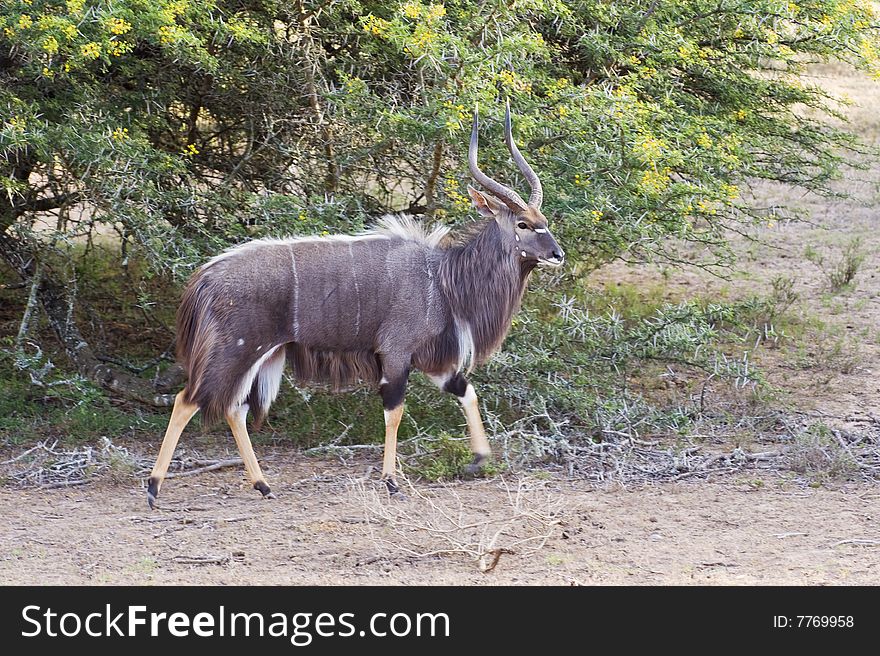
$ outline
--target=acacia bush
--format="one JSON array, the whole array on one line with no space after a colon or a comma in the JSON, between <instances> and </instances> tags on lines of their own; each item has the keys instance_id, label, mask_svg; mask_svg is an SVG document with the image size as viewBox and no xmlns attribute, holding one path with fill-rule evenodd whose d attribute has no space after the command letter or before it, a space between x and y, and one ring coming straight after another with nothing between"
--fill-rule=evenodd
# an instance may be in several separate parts
<instances>
[{"instance_id":1,"label":"acacia bush","mask_svg":"<svg viewBox=\"0 0 880 656\"><path fill-rule=\"evenodd\" d=\"M754 180L772 180L823 194L851 152L863 150L853 136L822 121L840 113L840 101L799 77L809 63L835 58L880 77L878 17L868 0L678 0L663 2L532 0L517 2L454 0L443 2L147 0L3 0L0 18L0 245L9 287L3 297L29 319L41 315L79 374L116 393L154 402L180 381L138 377L89 325L102 318L100 305L82 306L77 277L109 247L121 271L136 261L139 278L127 289L146 322L171 327L171 312L150 312L168 288L179 284L207 255L256 235L351 233L387 212L406 211L428 220L462 225L474 219L467 197L466 146L472 107L482 108L481 163L491 175L523 188L501 139L502 101L511 100L517 140L544 182L546 212L573 262L563 277L539 279L505 353L491 365L494 380L510 380L514 371L529 372L529 388L560 412L590 392L587 364L672 354L685 358L714 338L711 311L667 307L641 325L627 327L609 314L598 332L578 290L590 269L621 254L677 260L672 244L690 240L708 245L720 262L725 256L725 232L765 219L764 210L749 206L740 190ZM39 371L50 347L39 339L29 348L22 331L9 348L32 349L21 365ZM489 403L516 406L527 389L492 393ZM548 372L543 387L533 372Z\"/></svg>"}]
</instances>

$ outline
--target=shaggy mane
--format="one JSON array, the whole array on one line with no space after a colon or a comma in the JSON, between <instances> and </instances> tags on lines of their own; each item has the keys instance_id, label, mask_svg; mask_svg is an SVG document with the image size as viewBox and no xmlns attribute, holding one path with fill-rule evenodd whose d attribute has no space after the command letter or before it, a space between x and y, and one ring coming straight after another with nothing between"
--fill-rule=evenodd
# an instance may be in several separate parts
<instances>
[{"instance_id":1,"label":"shaggy mane","mask_svg":"<svg viewBox=\"0 0 880 656\"><path fill-rule=\"evenodd\" d=\"M436 223L429 232L423 223L408 215L399 214L397 215L386 215L380 219L374 234L378 234L423 243L433 248L440 247L451 228Z\"/></svg>"}]
</instances>

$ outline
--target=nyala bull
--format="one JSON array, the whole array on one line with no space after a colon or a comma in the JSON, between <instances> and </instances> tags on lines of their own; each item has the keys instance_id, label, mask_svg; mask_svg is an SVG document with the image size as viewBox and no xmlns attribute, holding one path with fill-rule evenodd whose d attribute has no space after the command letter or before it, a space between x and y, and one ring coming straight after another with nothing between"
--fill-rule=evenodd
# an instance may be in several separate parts
<instances>
[{"instance_id":1,"label":"nyala bull","mask_svg":"<svg viewBox=\"0 0 880 656\"><path fill-rule=\"evenodd\" d=\"M273 497L256 458L245 426L248 411L259 426L277 395L286 363L299 384L326 384L340 390L358 382L377 386L385 409L385 445L382 474L391 495L400 492L395 479L397 435L408 377L413 368L423 372L440 388L457 396L465 412L474 459L471 469L478 470L492 454L479 413L477 394L465 375L500 347L520 304L530 274L537 265L560 267L565 257L540 210L543 196L540 180L513 142L509 106L505 122L505 139L513 159L531 187L529 202L483 173L477 165L478 115L475 111L469 151L469 171L485 191L467 188L482 222L457 242L447 236L448 228L438 226L429 232L408 217L386 217L375 230L360 235L255 240L218 255L195 272L186 287L177 316L177 356L189 376L185 388L178 394L157 461L148 482L148 502L153 508L179 437L189 420L201 409L207 423L223 417L230 426L252 485L266 497Z\"/></svg>"}]
</instances>

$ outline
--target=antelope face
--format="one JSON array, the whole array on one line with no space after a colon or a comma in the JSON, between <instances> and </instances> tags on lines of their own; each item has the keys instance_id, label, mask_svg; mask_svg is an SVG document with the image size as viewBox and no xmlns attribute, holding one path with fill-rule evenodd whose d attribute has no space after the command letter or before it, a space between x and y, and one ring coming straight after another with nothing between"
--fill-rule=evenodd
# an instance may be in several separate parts
<instances>
[{"instance_id":1,"label":"antelope face","mask_svg":"<svg viewBox=\"0 0 880 656\"><path fill-rule=\"evenodd\" d=\"M521 258L528 260L536 260L539 266L560 267L564 262L564 253L548 228L547 220L541 212L532 208L532 210L521 214L512 216L514 241Z\"/></svg>"},{"instance_id":2,"label":"antelope face","mask_svg":"<svg viewBox=\"0 0 880 656\"><path fill-rule=\"evenodd\" d=\"M543 266L558 267L564 263L564 253L550 231L546 217L535 207L509 207L501 200L488 193L481 192L469 186L468 191L477 210L482 216L495 219L501 230L509 251L513 251L520 260Z\"/></svg>"}]
</instances>

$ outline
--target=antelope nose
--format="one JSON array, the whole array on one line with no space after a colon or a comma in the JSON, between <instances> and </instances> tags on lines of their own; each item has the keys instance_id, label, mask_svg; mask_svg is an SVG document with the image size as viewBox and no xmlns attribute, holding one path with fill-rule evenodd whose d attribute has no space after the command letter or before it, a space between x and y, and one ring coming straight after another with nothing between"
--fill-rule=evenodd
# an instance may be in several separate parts
<instances>
[{"instance_id":1,"label":"antelope nose","mask_svg":"<svg viewBox=\"0 0 880 656\"><path fill-rule=\"evenodd\" d=\"M558 261L562 262L564 259L565 254L564 253L561 249L558 248L554 250L552 254Z\"/></svg>"}]
</instances>

